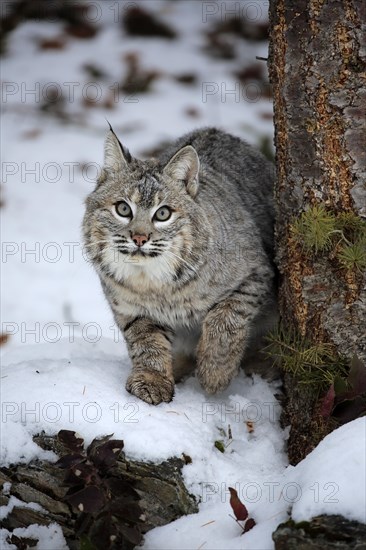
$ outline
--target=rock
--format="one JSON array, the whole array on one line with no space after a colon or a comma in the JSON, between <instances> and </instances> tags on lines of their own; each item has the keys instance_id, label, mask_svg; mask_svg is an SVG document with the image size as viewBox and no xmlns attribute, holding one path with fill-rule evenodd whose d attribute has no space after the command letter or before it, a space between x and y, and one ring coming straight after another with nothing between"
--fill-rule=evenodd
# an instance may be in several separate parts
<instances>
[{"instance_id":1,"label":"rock","mask_svg":"<svg viewBox=\"0 0 366 550\"><path fill-rule=\"evenodd\" d=\"M309 522L304 521L296 523L291 519L284 523L280 524L272 536L275 543L275 550L366 550L366 525L358 522L349 520L340 515L321 515L314 518Z\"/></svg>"},{"instance_id":2,"label":"rock","mask_svg":"<svg viewBox=\"0 0 366 550\"><path fill-rule=\"evenodd\" d=\"M32 487L27 484L21 483L14 483L11 488L11 493L24 502L29 503L33 502L38 504L44 508L49 512L51 512L54 514L68 514L69 510L67 505L51 497Z\"/></svg>"},{"instance_id":3,"label":"rock","mask_svg":"<svg viewBox=\"0 0 366 550\"><path fill-rule=\"evenodd\" d=\"M183 515L198 512L195 497L187 492L181 473L185 462L177 458L172 458L159 464L147 463L127 459L124 453L114 456L110 452L118 443L121 450L123 442L109 441L110 437L95 441L85 450L82 439L77 439L74 433L63 431L63 437L50 437L43 434L33 438L42 448L53 451L63 458L59 464L42 461L2 468L0 472L0 485L10 484L10 488L0 501L5 506L13 495L23 502L39 504L42 511L16 505L3 521L3 526L11 532L18 527L26 527L33 524L46 525L55 522L61 526L65 538L70 549L94 548L129 550L140 544L144 533L151 529L171 522ZM17 548L26 548L26 542L13 537ZM94 497L97 493L102 499L100 507ZM93 510L89 514L87 505ZM82 502L83 506L74 505Z\"/></svg>"},{"instance_id":4,"label":"rock","mask_svg":"<svg viewBox=\"0 0 366 550\"><path fill-rule=\"evenodd\" d=\"M197 505L193 496L188 493L184 485L181 472L184 463L181 459L173 458L159 464L146 463L134 461L127 461L124 456L118 463L118 469L123 477L133 482L134 487L141 497L140 505L146 516L146 531L156 526L164 525L183 515L194 513L198 511Z\"/></svg>"}]
</instances>

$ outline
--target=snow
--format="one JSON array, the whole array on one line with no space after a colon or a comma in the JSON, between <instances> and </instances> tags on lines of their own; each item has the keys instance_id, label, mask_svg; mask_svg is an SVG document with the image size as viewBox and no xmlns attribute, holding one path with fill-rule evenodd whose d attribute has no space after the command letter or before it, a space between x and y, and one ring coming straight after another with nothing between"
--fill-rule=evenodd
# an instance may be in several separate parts
<instances>
[{"instance_id":1,"label":"snow","mask_svg":"<svg viewBox=\"0 0 366 550\"><path fill-rule=\"evenodd\" d=\"M45 451L39 448L32 440L29 436L26 426L8 419L9 415L18 405L11 401L2 400L2 429L0 449L3 466L14 463L27 463L36 458L53 461L57 459L56 455L49 451ZM3 395L8 398L4 391Z\"/></svg>"},{"instance_id":2,"label":"snow","mask_svg":"<svg viewBox=\"0 0 366 550\"><path fill-rule=\"evenodd\" d=\"M52 522L49 526L31 525L26 528L17 528L10 532L6 529L0 529L0 546L2 550L13 550L17 548L14 544L7 542L7 539L13 535L20 537L29 537L37 540L37 550L48 550L52 549L63 550L67 550L67 546L60 526ZM0 520L3 520L12 511L14 507L19 507L31 509L38 511L45 512L42 507L35 503L26 503L13 496L11 496L6 506L0 506ZM6 482L3 487L3 493L7 495L10 488L10 484Z\"/></svg>"},{"instance_id":3,"label":"snow","mask_svg":"<svg viewBox=\"0 0 366 550\"><path fill-rule=\"evenodd\" d=\"M189 483L198 483L200 479L216 480L215 455L219 460L217 467L226 462L226 455L213 450L215 441L223 438L219 430L226 430L231 425L233 440L227 451L234 482L237 468L247 463L260 474L268 475L274 467L282 469L285 462L282 433L278 426L280 407L274 396L278 383L268 384L256 375L252 379L241 374L223 394L212 397L206 396L194 377L177 385L173 403L152 407L130 395L124 388L124 382L131 367L127 354L121 354L117 344L106 341L103 350L80 339L71 344L67 340L53 344L23 347L6 354L2 371L2 390L7 399L3 404L3 421L6 430L9 425L11 433L17 427L16 435L5 442L2 462L8 466L21 449L24 461L35 457L31 436L43 430L54 435L61 429L70 429L80 433L88 445L95 436L114 432L115 437L124 439L127 453L137 459L160 461L175 455L188 454L197 465L188 476ZM245 421L255 422L254 434L250 435ZM261 463L260 458L264 454L272 455L270 463ZM199 465L204 469L196 471ZM44 452L39 450L41 459Z\"/></svg>"},{"instance_id":4,"label":"snow","mask_svg":"<svg viewBox=\"0 0 366 550\"><path fill-rule=\"evenodd\" d=\"M175 398L171 403L153 407L132 397L123 387L130 368L130 362L125 352L121 353L122 344L106 340L98 344L91 344L77 338L73 343L63 340L57 343L18 347L5 355L2 373L2 391L7 400L3 402L3 426L10 436L4 438L1 461L4 466L16 460L25 462L35 458L46 458L43 451L32 442L32 436L43 430L49 434L55 434L61 429L70 429L79 433L88 445L94 437L113 433L117 439L124 439L126 455L134 459L160 461L185 454L191 457L193 463L184 467L184 478L188 489L202 501L200 514L182 519L183 533L178 528L177 541L185 547L201 540L200 529L195 535L195 526L214 520L204 531L211 544L219 542L224 549L229 542L240 546L240 527L229 517L228 486L235 486L261 524L260 545L264 539L270 544L270 535L278 519L285 519L287 503L269 502L269 491L274 474L281 476L287 462L284 450L284 433L279 426L280 407L275 395L279 391L277 382L269 384L257 376L247 378L243 373L220 395L207 397L194 376L177 385ZM222 440L226 448L224 454L214 447L217 440ZM175 540L163 534L172 549ZM253 434L249 431L248 421L253 423ZM230 423L232 439L227 436ZM222 534L218 539L217 528ZM160 536L157 528L155 536Z\"/></svg>"},{"instance_id":5,"label":"snow","mask_svg":"<svg viewBox=\"0 0 366 550\"><path fill-rule=\"evenodd\" d=\"M361 418L338 429L326 437L306 459L295 467L288 466L284 448L287 431L279 427L280 406L275 396L279 390L277 381L269 384L257 376L247 377L242 373L221 395L207 398L194 376L177 385L176 395L172 403L153 407L130 396L124 389L124 382L131 366L125 351L121 353L121 343L105 340L94 344L76 338L73 343L63 340L54 344L41 344L37 346L20 346L5 355L2 373L3 412L2 425L8 435L3 441L1 461L3 465L38 458L54 459L32 442L32 436L42 430L49 434L55 434L61 429L70 429L79 433L88 445L94 437L113 433L115 437L124 439L126 455L134 459L161 461L173 456L189 455L193 461L182 469L186 486L200 501L199 514L181 518L169 525L155 529L146 535L144 549L177 549L198 548L204 544L210 549L243 548L240 528L230 516L228 487L235 487L257 525L245 535L245 547L252 549L272 548L271 534L290 512L295 520L307 520L321 513L342 514L347 518L365 521L365 418ZM215 446L217 439L224 442L225 452L221 453ZM228 435L230 424L232 440Z\"/></svg>"},{"instance_id":6,"label":"snow","mask_svg":"<svg viewBox=\"0 0 366 550\"><path fill-rule=\"evenodd\" d=\"M12 511L14 507L19 507L28 508L39 511L45 511L42 507L35 503L26 503L20 500L14 496L11 496L7 504L0 507L0 521L7 517L8 514ZM8 494L9 487L5 487L4 494Z\"/></svg>"},{"instance_id":7,"label":"snow","mask_svg":"<svg viewBox=\"0 0 366 550\"><path fill-rule=\"evenodd\" d=\"M96 172L100 169L107 118L133 154L143 156L145 151L198 126L217 125L253 143L273 133L270 100L249 101L232 73L254 62L256 56L267 57L267 44L236 41L238 57L231 61L212 59L203 52L205 31L228 11L248 9L247 2L174 2L153 1L146 4L180 32L177 41L124 37L115 2L101 2L101 30L92 41L69 37L64 50L40 50L36 44L40 37L53 37L63 32L61 23L34 21L19 25L9 38L7 56L2 59L3 110L2 131L2 289L2 332L11 336L2 349L1 387L2 411L1 462L3 466L38 459L56 461L55 454L39 448L31 438L42 430L51 435L64 428L78 431L88 445L94 437L111 434L124 440L126 454L134 459L159 461L186 453L193 461L183 468L184 482L200 501L199 512L146 534L144 549L274 548L270 535L280 522L285 521L291 508L295 519L305 519L325 511L364 521L364 418L331 433L297 468L288 467L284 448L288 431L279 425L280 408L276 395L281 391L277 382L268 383L257 376L247 377L242 373L223 394L208 398L193 376L178 385L173 402L153 407L132 397L123 389L131 365L123 339L117 331L96 275L83 254L80 232L84 198L93 187ZM150 93L120 98L111 111L101 105L126 69L123 57L130 52L140 53L142 68L161 72ZM37 548L50 550L67 548L60 527L54 524L47 527L35 526L13 531L16 536L33 536L39 539ZM230 515L228 486L234 487L258 524L245 535ZM38 110L51 82L56 83L66 97L64 121ZM82 66L91 62L105 71L108 77L93 87L102 93L96 107L85 109L81 100L94 90ZM197 75L196 83L189 86L176 82L173 77L188 71ZM0 536L1 548L16 548L5 541L9 534L4 528ZM264 19L269 2L262 1L257 15ZM224 454L214 447L217 440L224 442ZM219 10L214 15L201 11L210 6ZM186 115L188 108L197 110L197 119Z\"/></svg>"},{"instance_id":8,"label":"snow","mask_svg":"<svg viewBox=\"0 0 366 550\"><path fill-rule=\"evenodd\" d=\"M228 485L220 486L219 478L213 488L220 487L219 496L214 504L201 503L199 514L185 518L181 518L170 524L153 530L145 536L144 550L170 549L181 550L189 548L230 549L248 548L261 550L274 547L270 536L279 523L287 519L287 510L295 521L305 521L321 514L340 514L351 520L366 522L366 462L365 441L366 419L360 418L339 428L330 434L300 463L295 467L288 466L279 476L273 469L273 475L261 484L257 476L243 465L242 469L237 471L237 486L230 478L230 482L237 490L239 495L246 504L250 514L256 521L257 525L242 538L239 526L227 515L229 497L227 490ZM250 483L254 493L248 497Z\"/></svg>"},{"instance_id":9,"label":"snow","mask_svg":"<svg viewBox=\"0 0 366 550\"><path fill-rule=\"evenodd\" d=\"M19 537L30 538L37 541L36 550L68 550L68 548L60 526L55 523L52 523L47 526L35 525L37 524L31 525L26 528L17 528L12 531L12 533L5 529L0 530L0 546L2 550L16 550L17 546L8 542L7 543L7 538L12 535Z\"/></svg>"},{"instance_id":10,"label":"snow","mask_svg":"<svg viewBox=\"0 0 366 550\"><path fill-rule=\"evenodd\" d=\"M302 521L321 514L339 514L366 524L366 418L360 418L341 427L327 436L298 466L288 473L288 481L297 484L299 497L294 504L292 510L292 516L295 521Z\"/></svg>"}]
</instances>

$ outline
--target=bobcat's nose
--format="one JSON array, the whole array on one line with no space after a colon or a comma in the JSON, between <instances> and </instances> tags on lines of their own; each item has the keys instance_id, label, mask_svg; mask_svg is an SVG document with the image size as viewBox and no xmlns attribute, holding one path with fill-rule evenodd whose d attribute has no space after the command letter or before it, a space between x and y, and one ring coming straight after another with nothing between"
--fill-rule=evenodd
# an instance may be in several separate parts
<instances>
[{"instance_id":1,"label":"bobcat's nose","mask_svg":"<svg viewBox=\"0 0 366 550\"><path fill-rule=\"evenodd\" d=\"M133 241L138 247L141 247L147 242L149 238L147 235L135 234L131 237Z\"/></svg>"}]
</instances>

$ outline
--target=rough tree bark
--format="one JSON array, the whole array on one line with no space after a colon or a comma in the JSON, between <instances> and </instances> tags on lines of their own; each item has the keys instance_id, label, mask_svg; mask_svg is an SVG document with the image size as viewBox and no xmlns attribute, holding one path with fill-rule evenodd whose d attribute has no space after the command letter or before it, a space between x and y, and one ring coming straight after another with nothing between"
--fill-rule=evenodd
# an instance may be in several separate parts
<instances>
[{"instance_id":1,"label":"rough tree bark","mask_svg":"<svg viewBox=\"0 0 366 550\"><path fill-rule=\"evenodd\" d=\"M365 0L270 0L270 41L269 72L273 90L277 176L276 195L278 210L277 233L277 256L280 275L280 310L285 324L295 326L299 332L315 341L332 343L340 353L350 357L356 353L360 359L366 360L366 277L362 270L346 270L329 254L311 256L306 253L291 233L291 224L302 212L315 205L323 205L337 216L341 212L354 212L357 216L366 217L366 130L365 126L366 96L366 67ZM289 447L290 460L296 463L313 447L310 435L314 430L313 406L314 401L309 392L302 392L294 385L292 377L287 375L285 381L285 389L292 405L289 417L292 425Z\"/></svg>"}]
</instances>

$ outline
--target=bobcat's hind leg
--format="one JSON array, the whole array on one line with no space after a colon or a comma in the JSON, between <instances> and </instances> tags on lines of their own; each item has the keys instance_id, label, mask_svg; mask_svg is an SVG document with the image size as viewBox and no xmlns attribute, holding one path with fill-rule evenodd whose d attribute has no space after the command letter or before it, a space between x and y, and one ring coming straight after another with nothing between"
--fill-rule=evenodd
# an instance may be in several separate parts
<instances>
[{"instance_id":1,"label":"bobcat's hind leg","mask_svg":"<svg viewBox=\"0 0 366 550\"><path fill-rule=\"evenodd\" d=\"M246 338L248 330L248 324L243 316L236 311L235 306L235 301L229 299L218 304L209 312L204 321L202 333L197 350L197 376L201 385L208 393L212 394L225 389L238 372L240 364L244 351Z\"/></svg>"},{"instance_id":2,"label":"bobcat's hind leg","mask_svg":"<svg viewBox=\"0 0 366 550\"><path fill-rule=\"evenodd\" d=\"M246 348L249 340L252 323L259 310L268 297L268 283L265 278L253 273L252 277L243 282L230 296L213 306L204 319L202 327L202 332L197 349L197 376L202 386L207 392L212 394L225 389L238 372Z\"/></svg>"}]
</instances>

